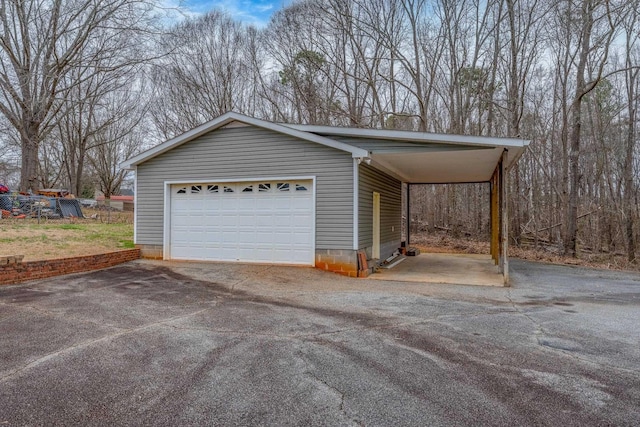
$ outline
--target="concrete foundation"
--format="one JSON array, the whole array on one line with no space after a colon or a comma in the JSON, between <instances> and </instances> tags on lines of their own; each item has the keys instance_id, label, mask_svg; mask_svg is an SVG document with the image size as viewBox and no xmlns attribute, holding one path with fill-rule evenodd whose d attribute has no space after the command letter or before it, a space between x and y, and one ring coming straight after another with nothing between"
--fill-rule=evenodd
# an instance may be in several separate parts
<instances>
[{"instance_id":1,"label":"concrete foundation","mask_svg":"<svg viewBox=\"0 0 640 427\"><path fill-rule=\"evenodd\" d=\"M315 267L325 271L329 271L351 277L358 277L358 265L357 252L352 250L334 249L317 249L315 253ZM136 248L140 249L141 257L147 259L163 259L163 245L136 244Z\"/></svg>"},{"instance_id":2,"label":"concrete foundation","mask_svg":"<svg viewBox=\"0 0 640 427\"><path fill-rule=\"evenodd\" d=\"M163 245L138 244L136 244L135 247L140 250L141 258L148 259L163 259Z\"/></svg>"},{"instance_id":3,"label":"concrete foundation","mask_svg":"<svg viewBox=\"0 0 640 427\"><path fill-rule=\"evenodd\" d=\"M316 249L315 266L320 269L337 273L351 277L358 277L358 267L357 252L352 250L332 249L320 250L322 249Z\"/></svg>"}]
</instances>

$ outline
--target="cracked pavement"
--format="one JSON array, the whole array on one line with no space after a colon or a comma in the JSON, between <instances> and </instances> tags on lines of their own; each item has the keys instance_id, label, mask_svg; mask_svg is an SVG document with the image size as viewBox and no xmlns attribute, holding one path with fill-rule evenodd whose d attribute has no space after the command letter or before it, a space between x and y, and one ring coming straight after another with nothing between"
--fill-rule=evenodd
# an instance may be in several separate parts
<instances>
[{"instance_id":1,"label":"cracked pavement","mask_svg":"<svg viewBox=\"0 0 640 427\"><path fill-rule=\"evenodd\" d=\"M506 288L390 282L347 278L307 268L225 264L138 261L100 271L0 287L0 425L414 425L418 426L479 425L640 425L640 278L638 274L557 266L512 260L512 288Z\"/></svg>"}]
</instances>

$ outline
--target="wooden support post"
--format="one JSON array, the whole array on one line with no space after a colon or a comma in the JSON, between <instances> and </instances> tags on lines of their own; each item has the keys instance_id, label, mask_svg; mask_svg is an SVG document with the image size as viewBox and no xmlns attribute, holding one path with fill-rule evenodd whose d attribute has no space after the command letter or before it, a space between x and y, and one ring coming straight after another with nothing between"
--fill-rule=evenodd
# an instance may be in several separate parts
<instances>
[{"instance_id":1,"label":"wooden support post","mask_svg":"<svg viewBox=\"0 0 640 427\"><path fill-rule=\"evenodd\" d=\"M490 250L491 256L494 261L495 265L498 265L499 259L499 206L499 196L498 187L499 189L498 179L499 169L497 167L492 176L490 183L490 211L491 233Z\"/></svg>"},{"instance_id":2,"label":"wooden support post","mask_svg":"<svg viewBox=\"0 0 640 427\"><path fill-rule=\"evenodd\" d=\"M506 164L507 160L508 150L504 149L500 164L501 210L501 268L504 278L504 282L505 286L509 286L509 273L508 250L508 188Z\"/></svg>"},{"instance_id":3,"label":"wooden support post","mask_svg":"<svg viewBox=\"0 0 640 427\"><path fill-rule=\"evenodd\" d=\"M410 239L411 231L410 229L411 225L410 204L410 188L411 184L407 182L406 208L407 217L406 222L406 248L408 249L410 246Z\"/></svg>"}]
</instances>

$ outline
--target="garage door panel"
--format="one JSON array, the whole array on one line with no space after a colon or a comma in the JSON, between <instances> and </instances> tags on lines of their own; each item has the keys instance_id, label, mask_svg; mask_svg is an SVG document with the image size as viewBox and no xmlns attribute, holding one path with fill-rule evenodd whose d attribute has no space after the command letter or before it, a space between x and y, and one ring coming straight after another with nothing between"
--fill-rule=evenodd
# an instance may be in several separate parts
<instances>
[{"instance_id":1,"label":"garage door panel","mask_svg":"<svg viewBox=\"0 0 640 427\"><path fill-rule=\"evenodd\" d=\"M266 213L262 215L257 215L255 219L255 224L257 228L262 229L269 227L274 226L278 223L277 222L268 212L264 212Z\"/></svg>"},{"instance_id":2,"label":"garage door panel","mask_svg":"<svg viewBox=\"0 0 640 427\"><path fill-rule=\"evenodd\" d=\"M193 200L183 199L176 201L178 210L186 213L189 212L202 212L204 205L204 200Z\"/></svg>"},{"instance_id":3,"label":"garage door panel","mask_svg":"<svg viewBox=\"0 0 640 427\"><path fill-rule=\"evenodd\" d=\"M258 248L263 247L269 248L270 247L273 240L273 233L271 232L257 232L254 236L253 242L254 246Z\"/></svg>"},{"instance_id":4,"label":"garage door panel","mask_svg":"<svg viewBox=\"0 0 640 427\"><path fill-rule=\"evenodd\" d=\"M220 222L219 214L213 210L209 210L207 215L204 216L198 221L210 231L222 231L222 225Z\"/></svg>"},{"instance_id":5,"label":"garage door panel","mask_svg":"<svg viewBox=\"0 0 640 427\"><path fill-rule=\"evenodd\" d=\"M245 228L255 228L255 224L256 216L255 212L239 212L237 215L237 221L238 227Z\"/></svg>"},{"instance_id":6,"label":"garage door panel","mask_svg":"<svg viewBox=\"0 0 640 427\"><path fill-rule=\"evenodd\" d=\"M270 182L184 184L171 186L170 250L172 258L183 259L311 264L314 257L314 207L313 186L311 181L298 182L282 180ZM301 187L305 190L295 190Z\"/></svg>"},{"instance_id":7,"label":"garage door panel","mask_svg":"<svg viewBox=\"0 0 640 427\"><path fill-rule=\"evenodd\" d=\"M205 261L209 260L224 261L237 261L237 252L232 248L224 248L220 249L214 248L207 248L202 251L202 256L197 259ZM188 259L194 259L192 258L185 258Z\"/></svg>"},{"instance_id":8,"label":"garage door panel","mask_svg":"<svg viewBox=\"0 0 640 427\"><path fill-rule=\"evenodd\" d=\"M240 247L244 245L248 245L250 247L254 247L255 245L256 235L257 234L252 231L239 231L237 234L237 242Z\"/></svg>"},{"instance_id":9,"label":"garage door panel","mask_svg":"<svg viewBox=\"0 0 640 427\"><path fill-rule=\"evenodd\" d=\"M239 248L238 251L238 260L250 260L258 262L266 262L271 260L260 259L257 252L254 248Z\"/></svg>"},{"instance_id":10,"label":"garage door panel","mask_svg":"<svg viewBox=\"0 0 640 427\"><path fill-rule=\"evenodd\" d=\"M291 243L294 245L299 245L299 247L305 247L311 244L311 240L307 234L305 233L293 233L291 237Z\"/></svg>"},{"instance_id":11,"label":"garage door panel","mask_svg":"<svg viewBox=\"0 0 640 427\"><path fill-rule=\"evenodd\" d=\"M230 231L224 230L221 234L221 243L226 246L229 247L235 247L237 244L237 231Z\"/></svg>"},{"instance_id":12,"label":"garage door panel","mask_svg":"<svg viewBox=\"0 0 640 427\"><path fill-rule=\"evenodd\" d=\"M205 232L207 233L203 233L204 241L207 245L208 246L216 247L217 249L222 242L222 232Z\"/></svg>"},{"instance_id":13,"label":"garage door panel","mask_svg":"<svg viewBox=\"0 0 640 427\"><path fill-rule=\"evenodd\" d=\"M309 203L309 197L301 198L292 197L290 200L291 200L291 208L294 210L306 211Z\"/></svg>"},{"instance_id":14,"label":"garage door panel","mask_svg":"<svg viewBox=\"0 0 640 427\"><path fill-rule=\"evenodd\" d=\"M228 212L225 212L220 215L220 225L226 230L235 230L235 226L236 228L238 224L238 218L236 214Z\"/></svg>"},{"instance_id":15,"label":"garage door panel","mask_svg":"<svg viewBox=\"0 0 640 427\"><path fill-rule=\"evenodd\" d=\"M312 221L312 216L309 214L300 214L298 215L291 215L289 221L290 226L295 228L300 227L305 229L306 231L306 226L308 223Z\"/></svg>"},{"instance_id":16,"label":"garage door panel","mask_svg":"<svg viewBox=\"0 0 640 427\"><path fill-rule=\"evenodd\" d=\"M201 233L186 233L186 238L180 243L184 246L192 246L196 248L200 248L204 247L205 240Z\"/></svg>"},{"instance_id":17,"label":"garage door panel","mask_svg":"<svg viewBox=\"0 0 640 427\"><path fill-rule=\"evenodd\" d=\"M240 193L238 197L237 208L240 212L246 211L251 212L256 208L256 200L252 197L255 197L251 194Z\"/></svg>"}]
</instances>

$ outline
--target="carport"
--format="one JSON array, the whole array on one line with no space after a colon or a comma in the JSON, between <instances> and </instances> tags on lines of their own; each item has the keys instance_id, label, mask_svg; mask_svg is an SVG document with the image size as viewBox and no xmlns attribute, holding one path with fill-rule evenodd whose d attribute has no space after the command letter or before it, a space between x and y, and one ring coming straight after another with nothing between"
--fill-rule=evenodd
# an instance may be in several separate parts
<instances>
[{"instance_id":1,"label":"carport","mask_svg":"<svg viewBox=\"0 0 640 427\"><path fill-rule=\"evenodd\" d=\"M508 176L510 169L514 166L525 151L530 141L517 138L505 138L426 133L420 132L355 129L350 133L350 129L308 126L303 128L327 135L337 135L378 141L369 145L370 157L367 161L374 167L385 172L406 184L406 240L407 246L411 244L410 226L411 210L410 188L414 185L431 184L455 184L488 183L490 188L490 256L484 260L480 257L466 257L467 266L479 273L483 270L478 263L494 264L503 278L504 285L508 286L509 280L508 249ZM460 271L464 255L450 258L450 270ZM410 144L416 148L396 148L399 141ZM414 271L429 270L415 265ZM483 273L490 275L492 270L487 267ZM440 256L439 262L443 262L445 257Z\"/></svg>"}]
</instances>

